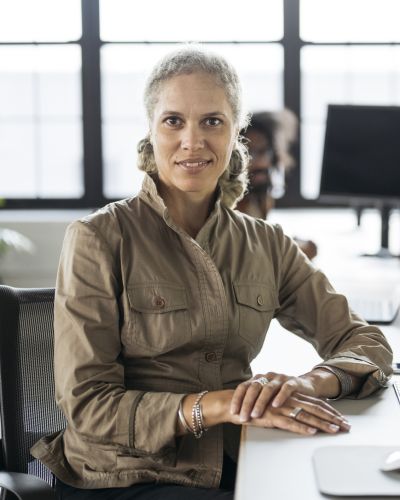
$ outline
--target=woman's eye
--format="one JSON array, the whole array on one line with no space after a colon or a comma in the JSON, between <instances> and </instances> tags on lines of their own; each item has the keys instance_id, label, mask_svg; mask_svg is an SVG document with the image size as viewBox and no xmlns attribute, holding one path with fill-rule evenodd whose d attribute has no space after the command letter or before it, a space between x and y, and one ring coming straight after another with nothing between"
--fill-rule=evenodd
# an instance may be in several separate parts
<instances>
[{"instance_id":1,"label":"woman's eye","mask_svg":"<svg viewBox=\"0 0 400 500\"><path fill-rule=\"evenodd\" d=\"M173 116L171 117L166 118L164 122L168 125L174 127L179 126L181 123L181 119L178 117Z\"/></svg>"},{"instance_id":2,"label":"woman's eye","mask_svg":"<svg viewBox=\"0 0 400 500\"><path fill-rule=\"evenodd\" d=\"M221 124L223 122L218 118L207 118L206 121L206 125L213 127L215 127Z\"/></svg>"}]
</instances>

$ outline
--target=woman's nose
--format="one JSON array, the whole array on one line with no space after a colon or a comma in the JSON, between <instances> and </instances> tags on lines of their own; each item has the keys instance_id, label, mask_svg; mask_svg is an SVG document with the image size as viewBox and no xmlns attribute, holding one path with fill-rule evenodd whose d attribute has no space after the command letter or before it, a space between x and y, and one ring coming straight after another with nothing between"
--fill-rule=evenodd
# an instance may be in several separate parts
<instances>
[{"instance_id":1,"label":"woman's nose","mask_svg":"<svg viewBox=\"0 0 400 500\"><path fill-rule=\"evenodd\" d=\"M186 126L182 131L181 141L181 145L182 149L189 151L196 151L200 149L204 148L204 138L202 132L198 127L192 126Z\"/></svg>"}]
</instances>

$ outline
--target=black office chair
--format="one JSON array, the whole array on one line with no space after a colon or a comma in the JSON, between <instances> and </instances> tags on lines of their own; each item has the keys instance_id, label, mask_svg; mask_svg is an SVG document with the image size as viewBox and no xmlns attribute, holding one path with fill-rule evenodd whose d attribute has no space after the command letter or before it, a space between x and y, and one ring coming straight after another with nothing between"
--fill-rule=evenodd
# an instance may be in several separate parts
<instances>
[{"instance_id":1,"label":"black office chair","mask_svg":"<svg viewBox=\"0 0 400 500\"><path fill-rule=\"evenodd\" d=\"M18 289L0 285L0 374L1 440L0 487L2 488L2 499L17 498L21 500L48 500L56 498L54 487L54 476L44 465L30 455L29 449L40 437L57 431L65 427L64 417L54 402L53 347L53 315L54 289Z\"/></svg>"}]
</instances>

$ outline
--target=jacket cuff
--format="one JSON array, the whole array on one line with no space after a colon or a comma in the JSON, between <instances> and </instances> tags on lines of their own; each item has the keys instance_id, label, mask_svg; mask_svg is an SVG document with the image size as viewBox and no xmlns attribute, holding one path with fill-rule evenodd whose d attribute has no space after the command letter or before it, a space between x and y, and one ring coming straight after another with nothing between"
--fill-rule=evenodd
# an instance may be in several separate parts
<instances>
[{"instance_id":1,"label":"jacket cuff","mask_svg":"<svg viewBox=\"0 0 400 500\"><path fill-rule=\"evenodd\" d=\"M131 423L133 431L133 448L141 453L152 455L158 455L176 448L175 439L179 405L185 394L145 392L141 398L136 408L133 420Z\"/></svg>"},{"instance_id":2,"label":"jacket cuff","mask_svg":"<svg viewBox=\"0 0 400 500\"><path fill-rule=\"evenodd\" d=\"M347 396L352 394L354 392L353 387L353 380L351 376L347 372L342 369L335 366L321 364L316 366L312 369L322 369L330 372L336 376L339 382L340 386L340 392L338 396L334 398L328 398L331 400L336 400L341 399Z\"/></svg>"},{"instance_id":3,"label":"jacket cuff","mask_svg":"<svg viewBox=\"0 0 400 500\"><path fill-rule=\"evenodd\" d=\"M320 363L313 368L326 366L327 367L339 368L345 372L350 374L363 380L363 384L359 390L343 397L348 397L354 399L360 399L368 396L380 389L387 387L392 371L387 375L376 365L363 359L347 356L339 356L325 360L322 364Z\"/></svg>"}]
</instances>

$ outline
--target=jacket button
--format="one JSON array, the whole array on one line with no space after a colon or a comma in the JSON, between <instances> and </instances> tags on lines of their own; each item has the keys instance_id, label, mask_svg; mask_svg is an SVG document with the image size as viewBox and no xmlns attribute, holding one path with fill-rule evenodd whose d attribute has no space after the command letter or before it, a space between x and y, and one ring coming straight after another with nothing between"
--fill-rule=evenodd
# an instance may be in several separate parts
<instances>
[{"instance_id":1,"label":"jacket button","mask_svg":"<svg viewBox=\"0 0 400 500\"><path fill-rule=\"evenodd\" d=\"M205 360L208 362L213 362L217 360L217 356L216 352L207 352L205 355Z\"/></svg>"},{"instance_id":2,"label":"jacket button","mask_svg":"<svg viewBox=\"0 0 400 500\"><path fill-rule=\"evenodd\" d=\"M257 304L261 306L265 303L264 302L262 295L258 295L257 298Z\"/></svg>"},{"instance_id":3,"label":"jacket button","mask_svg":"<svg viewBox=\"0 0 400 500\"><path fill-rule=\"evenodd\" d=\"M161 308L165 307L165 299L163 297L157 296L154 302L157 307Z\"/></svg>"}]
</instances>

